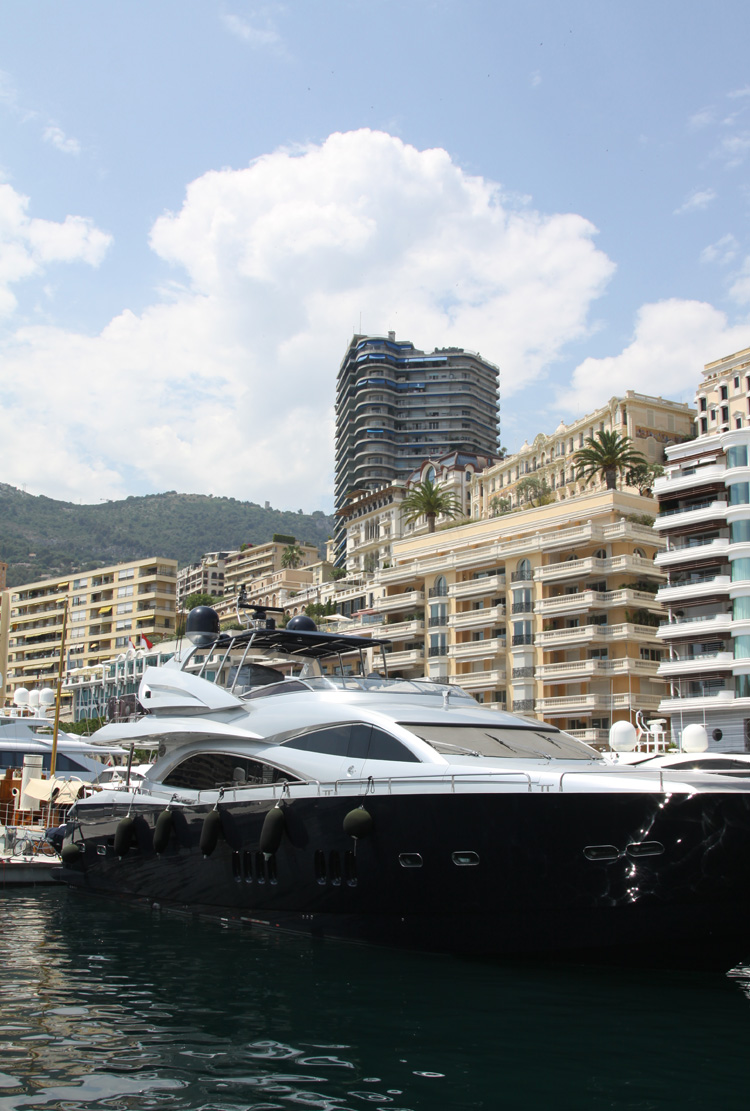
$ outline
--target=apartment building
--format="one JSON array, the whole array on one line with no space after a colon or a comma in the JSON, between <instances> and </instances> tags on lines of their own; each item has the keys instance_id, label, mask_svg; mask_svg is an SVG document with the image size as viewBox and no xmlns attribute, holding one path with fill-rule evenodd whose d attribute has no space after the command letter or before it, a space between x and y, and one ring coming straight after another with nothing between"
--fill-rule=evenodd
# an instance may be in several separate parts
<instances>
[{"instance_id":1,"label":"apartment building","mask_svg":"<svg viewBox=\"0 0 750 1111\"><path fill-rule=\"evenodd\" d=\"M182 568L177 572L177 606L181 611L184 607L185 599L193 594L209 594L218 598L224 594L225 563L231 552L211 552L203 555L199 561Z\"/></svg>"},{"instance_id":2,"label":"apartment building","mask_svg":"<svg viewBox=\"0 0 750 1111\"><path fill-rule=\"evenodd\" d=\"M666 446L684 441L694 434L695 411L687 404L627 391L622 397L613 397L598 409L568 424L561 422L551 435L538 434L530 445L526 441L520 449L473 477L470 513L477 518L496 516L527 503L527 495L519 484L532 476L544 480L552 498L559 500L577 496L594 487L604 485L603 481L586 482L576 478L575 453L600 431L613 431L630 438L635 448L651 463L662 463Z\"/></svg>"},{"instance_id":3,"label":"apartment building","mask_svg":"<svg viewBox=\"0 0 750 1111\"><path fill-rule=\"evenodd\" d=\"M703 380L696 393L697 415L697 430L699 435L706 435L750 426L750 347L707 364L703 371Z\"/></svg>"},{"instance_id":4,"label":"apartment building","mask_svg":"<svg viewBox=\"0 0 750 1111\"><path fill-rule=\"evenodd\" d=\"M657 712L665 687L658 675L662 646L657 634L662 609L655 592L666 576L653 560L662 543L647 519L656 511L656 502L633 491L596 490L570 500L401 540L393 544L392 565L376 576L383 595L373 597L371 613L361 612L350 630L389 638L389 673L410 678L424 676L456 682L485 705L533 715L553 722L594 744L606 745L612 721L633 719L639 709L649 717Z\"/></svg>"},{"instance_id":5,"label":"apartment building","mask_svg":"<svg viewBox=\"0 0 750 1111\"><path fill-rule=\"evenodd\" d=\"M400 481L367 490L355 490L350 493L338 515L346 526L346 568L358 574L375 572L390 565L393 543L404 536L427 530L427 523L423 520L411 523L405 521L401 504L412 486L428 480L452 495L466 517L470 515L472 481L475 475L493 462L493 457L471 453L454 452L433 460L427 460L404 482ZM438 523L447 523L439 517Z\"/></svg>"},{"instance_id":6,"label":"apartment building","mask_svg":"<svg viewBox=\"0 0 750 1111\"><path fill-rule=\"evenodd\" d=\"M497 455L498 391L498 368L477 354L457 347L437 348L429 353L416 349L410 341L397 341L394 331L386 336L354 335L339 369L336 394L335 511L341 511L351 490L369 490L405 480L428 459L436 459L453 452L479 453L491 456ZM336 534L336 564L342 565L345 559L345 526L340 516Z\"/></svg>"},{"instance_id":7,"label":"apartment building","mask_svg":"<svg viewBox=\"0 0 750 1111\"><path fill-rule=\"evenodd\" d=\"M265 580L284 569L284 551L293 544L299 549L299 568L306 567L321 560L317 546L302 543L298 544L294 537L282 537L277 534L272 541L255 545L250 544L242 550L228 553L224 565L224 594L229 599L235 599L241 588L261 579Z\"/></svg>"},{"instance_id":8,"label":"apartment building","mask_svg":"<svg viewBox=\"0 0 750 1111\"><path fill-rule=\"evenodd\" d=\"M667 622L661 626L660 638L668 652L660 667L660 675L670 683L669 695L661 702L660 713L672 715L672 734L678 736L690 723L706 725L710 747L724 751L739 750L750 751L750 426L702 434L694 441L668 450L667 474L656 484L660 512L654 526L666 540L666 548L658 557L658 564L669 576L657 597L667 610ZM735 367L734 356L727 360L730 391ZM712 391L721 400L721 381L713 380ZM737 415L746 421L746 414L738 406ZM730 405L729 426L733 424L734 411ZM699 420L713 421L710 415Z\"/></svg>"},{"instance_id":9,"label":"apartment building","mask_svg":"<svg viewBox=\"0 0 750 1111\"><path fill-rule=\"evenodd\" d=\"M85 665L94 665L127 648L131 640L139 644L141 636L151 640L175 632L177 561L163 558L149 558L97 569L72 576L47 579L13 588L4 592L3 607L8 606L6 699L19 687L33 688L50 684L57 676L62 643L66 670ZM63 645L63 619L67 609L65 641Z\"/></svg>"}]
</instances>

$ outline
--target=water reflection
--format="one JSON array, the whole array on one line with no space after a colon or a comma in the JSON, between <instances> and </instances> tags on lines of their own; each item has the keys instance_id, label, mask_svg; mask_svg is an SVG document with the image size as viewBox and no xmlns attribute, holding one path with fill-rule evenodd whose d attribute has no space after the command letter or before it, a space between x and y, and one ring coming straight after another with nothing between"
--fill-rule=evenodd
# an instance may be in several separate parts
<instances>
[{"instance_id":1,"label":"water reflection","mask_svg":"<svg viewBox=\"0 0 750 1111\"><path fill-rule=\"evenodd\" d=\"M729 976L701 973L494 965L230 931L209 923L156 915L52 889L33 892L6 892L0 902L0 1110L97 1108L232 1111L308 1108L324 1111L528 1108L563 1109L746 1108L746 1044L750 1029L750 966Z\"/></svg>"}]
</instances>

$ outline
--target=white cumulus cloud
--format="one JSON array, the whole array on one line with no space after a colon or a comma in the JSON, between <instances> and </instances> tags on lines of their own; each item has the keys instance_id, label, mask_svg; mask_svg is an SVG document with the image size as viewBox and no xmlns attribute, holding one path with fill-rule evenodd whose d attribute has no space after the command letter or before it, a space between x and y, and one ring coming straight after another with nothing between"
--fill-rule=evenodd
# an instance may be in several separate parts
<instances>
[{"instance_id":1,"label":"white cumulus cloud","mask_svg":"<svg viewBox=\"0 0 750 1111\"><path fill-rule=\"evenodd\" d=\"M716 199L716 192L710 188L709 189L697 190L690 194L683 204L674 211L674 215L681 215L703 210Z\"/></svg>"},{"instance_id":2,"label":"white cumulus cloud","mask_svg":"<svg viewBox=\"0 0 750 1111\"><path fill-rule=\"evenodd\" d=\"M674 299L644 305L638 313L634 335L628 346L620 354L602 358L587 358L575 369L569 387L561 391L558 400L559 407L572 414L581 414L592 410L609 398L631 389L642 393L691 402L704 364L750 345L750 323L730 325L725 314L707 303Z\"/></svg>"},{"instance_id":3,"label":"white cumulus cloud","mask_svg":"<svg viewBox=\"0 0 750 1111\"><path fill-rule=\"evenodd\" d=\"M16 306L16 298L11 288L14 284L38 274L50 263L82 261L94 266L100 265L112 238L94 226L92 222L82 217L70 215L61 223L28 216L29 199L18 193L8 183L0 183L0 317L12 313Z\"/></svg>"},{"instance_id":4,"label":"white cumulus cloud","mask_svg":"<svg viewBox=\"0 0 750 1111\"><path fill-rule=\"evenodd\" d=\"M47 494L87 500L159 489L222 493L287 507L319 508L331 504L335 381L338 365L354 330L381 333L391 329L422 348L455 344L473 348L500 366L503 398L531 384L571 341L588 335L590 304L602 293L615 267L594 244L595 228L579 215L541 213L506 200L497 184L464 173L443 149L419 150L387 134L366 130L332 135L322 144L270 153L243 169L208 172L188 185L181 210L161 216L151 230L150 247L172 268L174 281L140 316L124 310L96 337L46 327L23 328L5 337L3 364L8 383L24 382L31 396L45 396L44 412L35 415L35 433L46 450L27 452L19 424L24 399L11 397L0 412L0 439L7 447L4 479ZM45 239L46 258L64 258L66 221ZM27 228L25 250L31 255L34 232Z\"/></svg>"}]
</instances>

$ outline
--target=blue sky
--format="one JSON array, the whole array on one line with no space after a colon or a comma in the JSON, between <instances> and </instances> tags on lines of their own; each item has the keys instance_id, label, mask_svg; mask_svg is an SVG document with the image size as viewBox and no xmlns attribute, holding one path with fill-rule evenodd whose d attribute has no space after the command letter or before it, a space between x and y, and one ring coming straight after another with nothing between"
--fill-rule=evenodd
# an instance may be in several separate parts
<instances>
[{"instance_id":1,"label":"blue sky","mask_svg":"<svg viewBox=\"0 0 750 1111\"><path fill-rule=\"evenodd\" d=\"M80 0L67 4L5 0L0 10L0 479L38 493L86 502L169 489L232 495L286 508L329 509L332 503L333 407L336 370L353 330L395 331L425 348L455 343L481 352L501 368L502 441L509 450L629 388L690 401L704 363L750 344L750 117L749 8L741 2L491 2L481 0L291 0L284 4L180 0Z\"/></svg>"}]
</instances>

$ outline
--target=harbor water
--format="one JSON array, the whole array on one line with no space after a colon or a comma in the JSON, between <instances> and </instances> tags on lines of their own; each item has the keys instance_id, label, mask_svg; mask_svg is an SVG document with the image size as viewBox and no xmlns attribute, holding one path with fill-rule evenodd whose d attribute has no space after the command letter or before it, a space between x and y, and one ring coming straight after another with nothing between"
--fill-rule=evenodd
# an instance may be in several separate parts
<instances>
[{"instance_id":1,"label":"harbor water","mask_svg":"<svg viewBox=\"0 0 750 1111\"><path fill-rule=\"evenodd\" d=\"M668 1108L747 1108L750 1090L750 933L747 966L718 972L498 962L414 954L253 933L111 903L54 887L0 893L0 1111L101 1109L234 1111L284 1109L431 1111L504 1108L639 1111Z\"/></svg>"}]
</instances>

